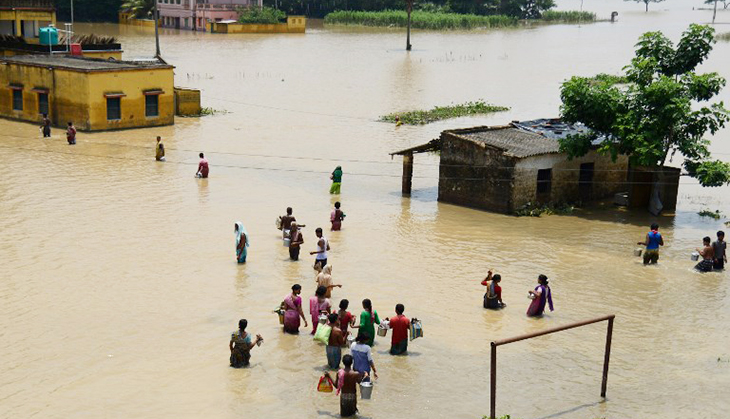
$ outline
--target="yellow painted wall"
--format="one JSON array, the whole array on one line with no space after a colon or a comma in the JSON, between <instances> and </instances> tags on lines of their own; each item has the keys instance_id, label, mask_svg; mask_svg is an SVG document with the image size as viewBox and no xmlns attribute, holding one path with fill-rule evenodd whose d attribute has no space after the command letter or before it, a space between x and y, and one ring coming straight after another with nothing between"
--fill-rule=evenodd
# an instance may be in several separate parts
<instances>
[{"instance_id":1,"label":"yellow painted wall","mask_svg":"<svg viewBox=\"0 0 730 419\"><path fill-rule=\"evenodd\" d=\"M20 27L21 21L37 21L45 24L49 22L55 25L56 23L56 16L55 11L27 10L17 9L19 10L6 10L0 11L0 20L11 20L15 21L15 26L18 36L20 35Z\"/></svg>"},{"instance_id":2,"label":"yellow painted wall","mask_svg":"<svg viewBox=\"0 0 730 419\"><path fill-rule=\"evenodd\" d=\"M186 116L189 115L199 115L201 111L201 107L200 90L196 89L177 87L175 87L175 111L176 115Z\"/></svg>"},{"instance_id":3,"label":"yellow painted wall","mask_svg":"<svg viewBox=\"0 0 730 419\"><path fill-rule=\"evenodd\" d=\"M0 116L32 122L40 123L41 117L38 111L38 93L32 91L33 87L49 89L49 114L54 126L65 127L68 121L73 121L78 130L103 130L165 125L174 124L174 101L173 68L128 70L105 72L84 72L58 68L54 69L13 63L0 64ZM106 117L106 99L103 94L111 92L122 92L127 95L121 99L122 120L108 121ZM145 117L145 90L163 89L164 94L159 95L159 117ZM9 85L23 85L23 111L12 110L12 92Z\"/></svg>"},{"instance_id":4,"label":"yellow painted wall","mask_svg":"<svg viewBox=\"0 0 730 419\"><path fill-rule=\"evenodd\" d=\"M105 50L101 51L97 50L84 50L83 53L83 57L108 60L110 57L118 61L121 61L123 52L122 50Z\"/></svg>"},{"instance_id":5,"label":"yellow painted wall","mask_svg":"<svg viewBox=\"0 0 730 419\"><path fill-rule=\"evenodd\" d=\"M164 69L142 69L129 71L109 72L97 72L89 74L89 109L90 130L105 130L174 124L174 103L173 68ZM121 120L107 120L105 93L121 92L127 95L121 98ZM165 92L159 96L159 117L145 117L145 100L144 91L158 89Z\"/></svg>"},{"instance_id":6,"label":"yellow painted wall","mask_svg":"<svg viewBox=\"0 0 730 419\"><path fill-rule=\"evenodd\" d=\"M304 33L306 28L306 17L302 16L288 16L287 23L271 24L247 24L231 23L209 22L207 26L209 31L213 33L227 33L231 34L238 33Z\"/></svg>"}]
</instances>

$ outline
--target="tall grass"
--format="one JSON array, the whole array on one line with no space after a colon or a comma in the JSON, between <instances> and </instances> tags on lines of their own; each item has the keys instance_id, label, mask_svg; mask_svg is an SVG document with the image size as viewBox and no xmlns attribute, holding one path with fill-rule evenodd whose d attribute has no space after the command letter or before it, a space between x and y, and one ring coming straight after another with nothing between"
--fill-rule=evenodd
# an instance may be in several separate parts
<instances>
[{"instance_id":1,"label":"tall grass","mask_svg":"<svg viewBox=\"0 0 730 419\"><path fill-rule=\"evenodd\" d=\"M547 22L563 22L570 23L589 22L593 22L597 19L595 13L583 11L555 11L550 10L543 12L541 20Z\"/></svg>"},{"instance_id":2,"label":"tall grass","mask_svg":"<svg viewBox=\"0 0 730 419\"><path fill-rule=\"evenodd\" d=\"M471 14L464 14L420 11L415 9L411 14L412 28L437 30L453 29L499 28L503 27L514 26L518 23L517 19L503 15L487 16L482 16ZM407 13L402 10L386 10L381 12L359 11L337 11L327 14L324 20L325 24L335 24L389 27L407 27Z\"/></svg>"}]
</instances>

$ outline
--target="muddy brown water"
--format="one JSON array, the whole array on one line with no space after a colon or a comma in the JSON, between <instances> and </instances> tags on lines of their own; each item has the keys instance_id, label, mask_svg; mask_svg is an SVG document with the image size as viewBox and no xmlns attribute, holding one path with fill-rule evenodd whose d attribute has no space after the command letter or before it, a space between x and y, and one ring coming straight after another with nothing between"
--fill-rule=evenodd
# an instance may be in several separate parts
<instances>
[{"instance_id":1,"label":"muddy brown water","mask_svg":"<svg viewBox=\"0 0 730 419\"><path fill-rule=\"evenodd\" d=\"M478 418L489 411L489 341L611 313L617 314L607 400L599 397L605 326L597 325L500 347L498 413L524 418L636 418L723 417L730 383L729 273L694 273L689 253L723 224L696 214L702 208L730 212L729 187L703 189L683 177L677 213L658 218L667 243L658 266L645 268L631 253L654 217L595 207L570 216L516 218L436 203L437 156L419 155L416 160L413 197L400 197L400 159L391 160L387 153L435 138L442 129L558 115L560 82L574 74L615 73L629 61L636 38L646 30L662 30L675 39L690 22L708 22L710 11L692 11L693 2L654 3L645 15L642 3L602 2L585 6L605 18L616 8L619 22L471 32L414 32L412 53L403 52L404 34L399 30L314 27L305 36L215 35L162 30L163 56L176 66L176 84L202 88L204 105L227 112L199 119L178 118L173 127L79 135L76 147L68 148L59 129L50 140L41 140L36 126L2 120L0 196L0 291L0 417L182 418L334 417L338 412L337 397L316 393L316 382L326 362L324 350L307 335L283 336L273 311L294 282L303 284L305 301L315 290L310 256L292 264L273 224L288 204L307 226L305 251L314 250L314 227L326 226L331 205L339 198L347 215L342 232L329 234L334 280L344 286L333 291L334 303L346 297L357 314L360 300L370 297L381 317L391 316L396 302L424 321L425 337L410 343L410 357L387 356L388 339L378 338L373 354L380 376L372 400L359 403L363 418ZM480 99L512 107L511 112L398 129L375 121L381 113ZM249 319L249 331L264 335L264 346L254 349L251 369L229 369L227 341L239 318ZM119 36L127 57L150 55L154 47L150 30L106 24L78 24L80 31ZM540 319L526 319L527 293L541 272L551 277L556 311ZM503 275L505 311L483 311L481 280L489 267ZM234 260L233 223L243 221L252 237L248 264L239 267ZM720 42L703 69L729 76L730 44ZM345 171L341 197L328 196L328 174L338 163ZM730 132L726 128L711 139L719 158L730 159ZM198 151L207 152L212 177L200 181L193 178ZM166 164L153 161L154 136L162 135L168 148ZM730 10L718 13L718 31L730 31ZM563 2L563 9L579 8L578 2ZM730 103L730 88L720 98Z\"/></svg>"}]
</instances>

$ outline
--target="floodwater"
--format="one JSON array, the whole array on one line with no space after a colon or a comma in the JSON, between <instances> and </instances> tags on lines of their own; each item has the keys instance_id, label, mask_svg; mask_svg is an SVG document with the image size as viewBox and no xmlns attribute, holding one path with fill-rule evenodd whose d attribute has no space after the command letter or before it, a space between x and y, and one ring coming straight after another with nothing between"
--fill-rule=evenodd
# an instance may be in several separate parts
<instances>
[{"instance_id":1,"label":"floodwater","mask_svg":"<svg viewBox=\"0 0 730 419\"><path fill-rule=\"evenodd\" d=\"M364 418L479 418L489 411L489 342L610 313L616 313L607 400L599 398L605 325L594 325L499 348L497 412L521 418L637 418L724 417L730 380L730 273L695 274L689 253L723 224L696 214L702 208L730 212L730 187L702 189L692 179L682 178L678 211L658 218L667 243L658 266L644 267L631 253L655 217L595 207L569 216L517 218L436 203L437 156L417 155L413 197L400 197L400 159L391 160L387 153L434 139L442 129L558 115L560 82L573 75L618 72L630 59L636 39L643 31L662 30L675 40L690 22L708 22L711 12L691 10L695 3L674 1L657 4L645 15L642 4L615 1L584 4L606 19L612 10L619 10L619 22L472 32L413 32L414 51L405 53L403 30L313 27L306 35L211 35L162 30L162 55L176 66L176 84L202 88L204 105L226 112L198 119L178 118L172 127L79 135L77 146L68 148L59 129L50 140L40 140L37 126L0 120L0 197L0 418L92 418L326 418L338 415L338 399L314 390L326 361L324 350L306 335L282 335L273 311L294 283L303 284L305 301L314 292L311 256L291 263L274 226L275 217L291 204L298 219L307 224L304 251L314 250L314 227L327 227L330 208L338 198L348 216L341 232L329 234L335 283L334 302L347 297L358 314L360 300L371 297L382 318L392 314L396 302L424 322L425 338L410 342L410 357L389 357L389 341L379 337L373 353L380 376L373 398L358 405ZM480 99L512 107L510 112L398 129L375 120L387 112ZM228 339L239 318L249 319L249 331L263 335L265 343L254 350L251 369L228 368ZM149 55L155 50L150 30L106 24L78 25L80 31L119 36L128 58ZM540 319L526 319L527 293L541 272L550 276L556 311ZM484 311L480 282L489 267L503 275L505 311ZM252 236L248 264L235 264L233 224L242 220ZM730 43L720 42L703 68L729 77ZM328 196L329 172L338 164L346 171L340 198ZM730 160L730 129L711 137L717 157ZM212 167L209 180L194 179L198 151L205 151ZM166 164L153 161L154 136L162 135L168 148ZM730 31L730 10L718 13L718 31ZM578 1L561 2L562 9L578 9ZM730 87L720 97L730 103Z\"/></svg>"}]
</instances>

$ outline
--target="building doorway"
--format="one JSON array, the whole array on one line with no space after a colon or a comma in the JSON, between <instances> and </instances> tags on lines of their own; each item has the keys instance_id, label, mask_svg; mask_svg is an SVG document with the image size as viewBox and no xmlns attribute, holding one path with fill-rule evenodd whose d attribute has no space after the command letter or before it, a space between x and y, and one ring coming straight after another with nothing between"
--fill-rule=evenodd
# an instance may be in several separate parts
<instances>
[{"instance_id":1,"label":"building doorway","mask_svg":"<svg viewBox=\"0 0 730 419\"><path fill-rule=\"evenodd\" d=\"M593 199L593 194L594 163L584 163L580 165L579 180L579 190L580 200L583 202L587 202Z\"/></svg>"}]
</instances>

